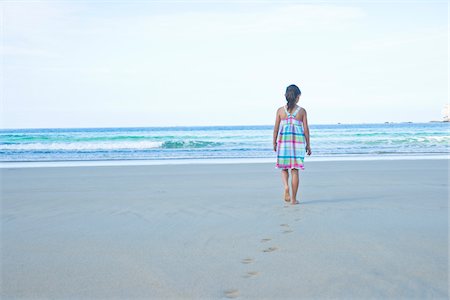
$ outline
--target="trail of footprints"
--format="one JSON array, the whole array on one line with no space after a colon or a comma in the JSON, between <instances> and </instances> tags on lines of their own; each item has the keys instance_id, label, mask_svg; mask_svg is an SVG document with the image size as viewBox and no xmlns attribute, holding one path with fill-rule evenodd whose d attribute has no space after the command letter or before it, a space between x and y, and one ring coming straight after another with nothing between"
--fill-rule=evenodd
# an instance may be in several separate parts
<instances>
[{"instance_id":1,"label":"trail of footprints","mask_svg":"<svg viewBox=\"0 0 450 300\"><path fill-rule=\"evenodd\" d=\"M237 298L239 295L239 290L237 289L232 289L224 291L224 294L226 298ZM291 233L294 231L290 228L289 224L284 223L279 225L283 228L282 233L285 234ZM244 278L249 278L257 276L261 273L257 271L249 271L245 274L241 276ZM262 252L267 253L273 252L279 250L279 248L275 246L271 246L261 250ZM243 264L251 264L255 262L254 258L248 257L241 260L242 265ZM260 243L267 243L273 240L270 238L264 238L260 240ZM301 218L296 218L295 220L296 222L301 220Z\"/></svg>"}]
</instances>

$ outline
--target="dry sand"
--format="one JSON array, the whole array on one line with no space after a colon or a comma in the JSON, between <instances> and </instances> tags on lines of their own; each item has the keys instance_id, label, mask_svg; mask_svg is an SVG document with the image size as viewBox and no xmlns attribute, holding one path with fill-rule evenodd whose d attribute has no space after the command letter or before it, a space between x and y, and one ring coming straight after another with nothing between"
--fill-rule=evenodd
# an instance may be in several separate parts
<instances>
[{"instance_id":1,"label":"dry sand","mask_svg":"<svg viewBox=\"0 0 450 300\"><path fill-rule=\"evenodd\" d=\"M420 298L447 299L448 293L448 160L377 161L310 162L300 176L300 205L286 205L282 199L281 177L273 164L264 164L70 167L47 168L1 169L1 295L3 299L23 298L80 299L219 299L223 298L260 299L379 299Z\"/></svg>"}]
</instances>

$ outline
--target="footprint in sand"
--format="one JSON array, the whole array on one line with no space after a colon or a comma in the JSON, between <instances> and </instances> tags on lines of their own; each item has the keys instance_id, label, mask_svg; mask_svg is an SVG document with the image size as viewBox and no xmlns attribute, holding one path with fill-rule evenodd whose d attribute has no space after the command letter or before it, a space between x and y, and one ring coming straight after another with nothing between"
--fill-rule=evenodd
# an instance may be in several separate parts
<instances>
[{"instance_id":1,"label":"footprint in sand","mask_svg":"<svg viewBox=\"0 0 450 300\"><path fill-rule=\"evenodd\" d=\"M244 278L248 278L253 277L259 274L259 272L255 271L251 271L247 272L247 274L243 275Z\"/></svg>"},{"instance_id":2,"label":"footprint in sand","mask_svg":"<svg viewBox=\"0 0 450 300\"><path fill-rule=\"evenodd\" d=\"M261 243L265 243L266 242L271 241L271 238L263 238L262 240L261 238Z\"/></svg>"},{"instance_id":3,"label":"footprint in sand","mask_svg":"<svg viewBox=\"0 0 450 300\"><path fill-rule=\"evenodd\" d=\"M289 225L287 224L280 224L280 226L285 227L289 227Z\"/></svg>"},{"instance_id":4,"label":"footprint in sand","mask_svg":"<svg viewBox=\"0 0 450 300\"><path fill-rule=\"evenodd\" d=\"M242 259L241 262L241 263L245 264L249 264L254 262L255 261L251 258L244 258L246 259Z\"/></svg>"},{"instance_id":5,"label":"footprint in sand","mask_svg":"<svg viewBox=\"0 0 450 300\"><path fill-rule=\"evenodd\" d=\"M292 230L285 230L282 232L286 234L287 233L291 233L294 231Z\"/></svg>"},{"instance_id":6,"label":"footprint in sand","mask_svg":"<svg viewBox=\"0 0 450 300\"><path fill-rule=\"evenodd\" d=\"M268 253L266 252L272 252L278 250L278 248L276 247L271 247L267 248L261 251Z\"/></svg>"},{"instance_id":7,"label":"footprint in sand","mask_svg":"<svg viewBox=\"0 0 450 300\"><path fill-rule=\"evenodd\" d=\"M229 289L231 290L226 290L224 293L224 295L228 298L235 298L239 296L239 290L235 289Z\"/></svg>"}]
</instances>

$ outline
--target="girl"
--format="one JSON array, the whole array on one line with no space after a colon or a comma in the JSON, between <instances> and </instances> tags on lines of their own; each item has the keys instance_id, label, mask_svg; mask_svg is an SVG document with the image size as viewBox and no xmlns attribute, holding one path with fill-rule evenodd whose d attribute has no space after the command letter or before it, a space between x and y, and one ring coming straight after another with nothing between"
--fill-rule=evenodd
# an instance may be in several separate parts
<instances>
[{"instance_id":1,"label":"girl","mask_svg":"<svg viewBox=\"0 0 450 300\"><path fill-rule=\"evenodd\" d=\"M277 109L276 118L273 135L273 148L277 153L277 160L276 167L282 169L281 173L285 191L284 196L284 200L293 204L298 204L296 197L299 183L298 168L305 169L303 165L305 154L311 155L308 124L306 110L297 105L301 94L300 89L295 85L291 85L287 87L285 95L287 105ZM292 181L291 179L292 191L292 198L289 192L289 174L288 169L291 169Z\"/></svg>"}]
</instances>

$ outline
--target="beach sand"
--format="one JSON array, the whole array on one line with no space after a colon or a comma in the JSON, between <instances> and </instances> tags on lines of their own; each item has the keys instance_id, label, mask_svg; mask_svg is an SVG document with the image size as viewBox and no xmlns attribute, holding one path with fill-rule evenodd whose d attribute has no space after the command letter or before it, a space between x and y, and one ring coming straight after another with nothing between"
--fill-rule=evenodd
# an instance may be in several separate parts
<instances>
[{"instance_id":1,"label":"beach sand","mask_svg":"<svg viewBox=\"0 0 450 300\"><path fill-rule=\"evenodd\" d=\"M69 167L45 168L1 169L1 295L3 299L25 298L80 299L225 299L230 298L253 299L379 299L420 298L447 299L448 293L448 160L387 160L381 161L353 161L307 162L305 171L300 172L300 205L284 204L280 173L273 164L261 163L251 164Z\"/></svg>"}]
</instances>

